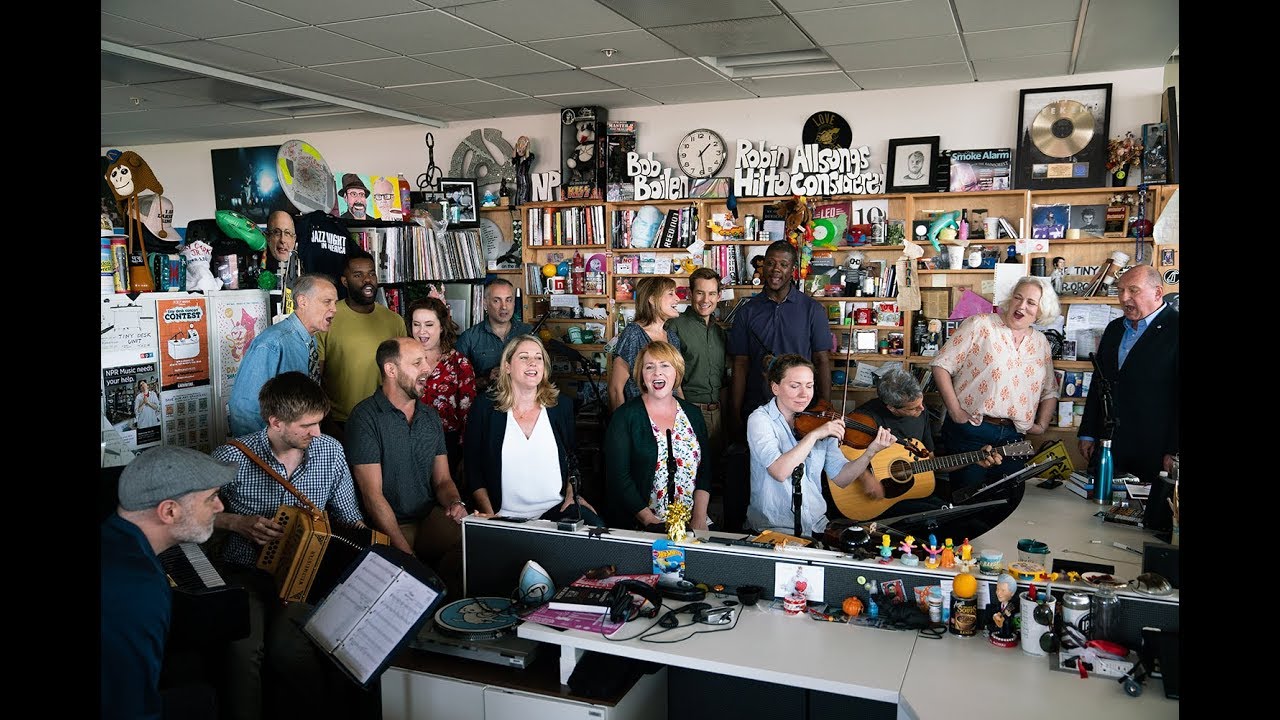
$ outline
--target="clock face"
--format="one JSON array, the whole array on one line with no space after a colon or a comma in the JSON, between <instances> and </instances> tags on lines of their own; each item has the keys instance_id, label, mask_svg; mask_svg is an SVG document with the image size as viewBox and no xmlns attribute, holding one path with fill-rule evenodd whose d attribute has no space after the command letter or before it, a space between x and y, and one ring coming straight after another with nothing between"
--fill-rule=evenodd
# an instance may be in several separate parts
<instances>
[{"instance_id":1,"label":"clock face","mask_svg":"<svg viewBox=\"0 0 1280 720\"><path fill-rule=\"evenodd\" d=\"M685 174L693 178L706 178L714 176L722 167L727 157L727 149L721 137L713 131L705 128L691 131L680 140L676 152L678 164Z\"/></svg>"}]
</instances>

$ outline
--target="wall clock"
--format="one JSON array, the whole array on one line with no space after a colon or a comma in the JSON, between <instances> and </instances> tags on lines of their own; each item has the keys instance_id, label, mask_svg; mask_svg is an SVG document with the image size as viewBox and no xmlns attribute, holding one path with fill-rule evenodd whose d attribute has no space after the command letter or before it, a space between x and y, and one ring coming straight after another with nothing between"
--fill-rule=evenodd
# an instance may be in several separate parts
<instances>
[{"instance_id":1,"label":"wall clock","mask_svg":"<svg viewBox=\"0 0 1280 720\"><path fill-rule=\"evenodd\" d=\"M714 176L722 167L727 157L727 149L719 134L709 129L703 128L690 131L679 141L676 151L678 164L685 174L693 178L706 178Z\"/></svg>"}]
</instances>

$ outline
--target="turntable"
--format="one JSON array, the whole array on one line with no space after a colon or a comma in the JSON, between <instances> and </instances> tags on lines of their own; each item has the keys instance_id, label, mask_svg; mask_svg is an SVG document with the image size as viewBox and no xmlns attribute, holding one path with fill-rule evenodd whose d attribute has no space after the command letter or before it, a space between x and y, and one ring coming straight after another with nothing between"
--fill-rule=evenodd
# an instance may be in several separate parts
<instances>
[{"instance_id":1,"label":"turntable","mask_svg":"<svg viewBox=\"0 0 1280 720\"><path fill-rule=\"evenodd\" d=\"M535 660L539 643L517 637L514 630L521 621L510 599L498 597L465 598L448 604L437 611L432 623L425 624L409 645L415 649L523 669Z\"/></svg>"}]
</instances>

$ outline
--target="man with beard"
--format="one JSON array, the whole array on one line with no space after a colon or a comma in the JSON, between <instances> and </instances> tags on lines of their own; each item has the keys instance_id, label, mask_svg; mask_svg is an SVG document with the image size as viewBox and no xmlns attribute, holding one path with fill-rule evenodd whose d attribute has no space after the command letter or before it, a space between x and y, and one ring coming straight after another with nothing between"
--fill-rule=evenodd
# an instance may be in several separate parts
<instances>
[{"instance_id":1,"label":"man with beard","mask_svg":"<svg viewBox=\"0 0 1280 720\"><path fill-rule=\"evenodd\" d=\"M259 405L259 392L268 380L284 372L296 371L307 375L319 383L321 375L320 353L315 334L329 329L337 311L337 289L328 276L316 273L305 273L298 278L293 289L295 308L292 314L255 336L243 358L228 403L230 432L235 437L247 435L266 427L266 418Z\"/></svg>"},{"instance_id":2,"label":"man with beard","mask_svg":"<svg viewBox=\"0 0 1280 720\"><path fill-rule=\"evenodd\" d=\"M461 595L462 548L460 526L468 511L451 476L442 422L435 408L420 401L433 368L427 365L425 349L415 338L401 337L384 340L377 348L375 360L381 375L380 387L354 407L347 425L346 449L370 525L388 535L394 547L414 554L438 572L451 594Z\"/></svg>"},{"instance_id":3,"label":"man with beard","mask_svg":"<svg viewBox=\"0 0 1280 720\"><path fill-rule=\"evenodd\" d=\"M511 281L498 277L485 288L485 304L487 319L472 326L459 335L455 349L467 357L474 367L478 392L484 392L496 378L503 349L508 339L533 332L532 326L522 321L514 319L515 303L515 291Z\"/></svg>"},{"instance_id":4,"label":"man with beard","mask_svg":"<svg viewBox=\"0 0 1280 720\"><path fill-rule=\"evenodd\" d=\"M354 173L345 173L342 178L341 194L347 205L347 211L338 216L341 218L346 219L366 220L366 202L369 193L368 189L358 175Z\"/></svg>"},{"instance_id":5,"label":"man with beard","mask_svg":"<svg viewBox=\"0 0 1280 720\"><path fill-rule=\"evenodd\" d=\"M404 322L400 315L375 302L378 283L373 257L362 249L349 254L341 282L347 293L346 299L337 303L336 313L328 331L316 335L322 369L321 384L333 407L321 430L341 442L344 438L344 426L355 404L367 397L378 385L378 369L370 361L380 343L386 339L407 336Z\"/></svg>"},{"instance_id":6,"label":"man with beard","mask_svg":"<svg viewBox=\"0 0 1280 720\"><path fill-rule=\"evenodd\" d=\"M215 449L213 458L238 465L234 480L221 489L226 510L215 517L215 527L227 531L217 568L229 585L244 587L249 591L250 631L247 638L230 643L224 701L227 717L255 720L270 710L309 711L321 717L335 716L336 708L352 701L344 693L355 688L352 683L336 679L341 675L301 631L301 622L313 608L305 602L280 603L271 574L255 566L262 546L283 536L283 527L273 519L282 504L298 506L300 501L237 447L227 443ZM320 387L303 373L290 371L273 377L263 385L258 399L267 427L238 439L318 507L324 509L335 524L362 527L364 523L342 445L319 430L330 404ZM278 681L279 685L266 682L268 677ZM277 709L273 703L288 702Z\"/></svg>"},{"instance_id":7,"label":"man with beard","mask_svg":"<svg viewBox=\"0 0 1280 720\"><path fill-rule=\"evenodd\" d=\"M142 453L120 474L118 507L101 525L101 627L100 662L102 717L125 718L193 717L187 699L199 706L201 702L184 688L162 694L159 688L162 662L170 626L172 596L166 573L157 556L178 542L200 543L209 539L214 527L214 516L223 509L218 489L234 479L236 468L192 449L164 446ZM203 704L208 707L207 693Z\"/></svg>"}]
</instances>

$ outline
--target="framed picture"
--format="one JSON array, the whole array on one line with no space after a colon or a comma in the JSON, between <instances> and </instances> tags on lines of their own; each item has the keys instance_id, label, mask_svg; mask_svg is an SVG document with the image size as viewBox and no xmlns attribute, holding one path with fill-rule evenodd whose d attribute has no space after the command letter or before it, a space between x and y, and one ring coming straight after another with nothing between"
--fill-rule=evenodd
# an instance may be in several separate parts
<instances>
[{"instance_id":1,"label":"framed picture","mask_svg":"<svg viewBox=\"0 0 1280 720\"><path fill-rule=\"evenodd\" d=\"M1169 183L1179 183L1179 131L1178 114L1175 88L1171 86L1166 89L1162 97L1161 112L1161 121L1167 126L1168 160L1168 174L1167 178Z\"/></svg>"},{"instance_id":2,"label":"framed picture","mask_svg":"<svg viewBox=\"0 0 1280 720\"><path fill-rule=\"evenodd\" d=\"M246 217L255 223L266 223L269 213L278 205L283 209L291 210L292 206L285 197L277 177L276 160L280 145L261 146L210 150L215 192L215 209L234 211Z\"/></svg>"},{"instance_id":3,"label":"framed picture","mask_svg":"<svg viewBox=\"0 0 1280 720\"><path fill-rule=\"evenodd\" d=\"M476 183L474 179L456 178L441 178L440 183L440 191L447 203L450 227L478 227L478 214L476 198Z\"/></svg>"},{"instance_id":4,"label":"framed picture","mask_svg":"<svg viewBox=\"0 0 1280 720\"><path fill-rule=\"evenodd\" d=\"M1172 248L1165 248L1160 250L1160 266L1175 266L1175 250Z\"/></svg>"},{"instance_id":5,"label":"framed picture","mask_svg":"<svg viewBox=\"0 0 1280 720\"><path fill-rule=\"evenodd\" d=\"M1108 205L1103 204L1095 205L1072 205L1068 229L1080 229L1082 237L1103 237L1105 217Z\"/></svg>"},{"instance_id":6,"label":"framed picture","mask_svg":"<svg viewBox=\"0 0 1280 720\"><path fill-rule=\"evenodd\" d=\"M1111 205L1106 208L1104 223L1104 237L1126 237L1129 217L1127 205Z\"/></svg>"},{"instance_id":7,"label":"framed picture","mask_svg":"<svg viewBox=\"0 0 1280 720\"><path fill-rule=\"evenodd\" d=\"M940 136L890 139L888 150L888 185L887 189L888 193L909 192L934 192L934 179L940 140Z\"/></svg>"},{"instance_id":8,"label":"framed picture","mask_svg":"<svg viewBox=\"0 0 1280 720\"><path fill-rule=\"evenodd\" d=\"M1072 209L1070 205L1064 204L1053 204L1049 205L1034 205L1032 209L1032 239L1062 239L1065 234L1066 225L1069 220Z\"/></svg>"},{"instance_id":9,"label":"framed picture","mask_svg":"<svg viewBox=\"0 0 1280 720\"><path fill-rule=\"evenodd\" d=\"M1020 189L1035 189L1105 187L1108 173L1106 167L1112 85L1107 84L1025 89L1021 90L1018 114L1015 125L1018 129L1016 187Z\"/></svg>"},{"instance_id":10,"label":"framed picture","mask_svg":"<svg viewBox=\"0 0 1280 720\"><path fill-rule=\"evenodd\" d=\"M1143 150L1141 160L1142 182L1161 184L1168 182L1168 135L1167 126L1164 122L1143 124L1142 129Z\"/></svg>"}]
</instances>

